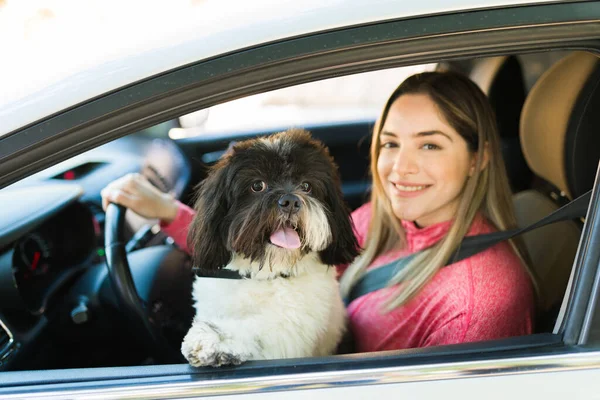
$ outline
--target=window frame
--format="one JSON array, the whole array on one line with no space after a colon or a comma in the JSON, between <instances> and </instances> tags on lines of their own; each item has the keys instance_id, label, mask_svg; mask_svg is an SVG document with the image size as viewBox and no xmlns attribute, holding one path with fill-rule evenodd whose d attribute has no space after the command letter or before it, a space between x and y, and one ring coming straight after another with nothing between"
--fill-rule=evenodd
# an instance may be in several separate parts
<instances>
[{"instance_id":1,"label":"window frame","mask_svg":"<svg viewBox=\"0 0 600 400\"><path fill-rule=\"evenodd\" d=\"M564 332L563 341L569 344L579 345L589 348L600 347L600 205L600 164L596 174L593 192L582 234L582 238L574 263L576 267L572 274L572 289L567 294L568 298L566 305L565 317L560 320L561 315L557 324L560 331Z\"/></svg>"}]
</instances>

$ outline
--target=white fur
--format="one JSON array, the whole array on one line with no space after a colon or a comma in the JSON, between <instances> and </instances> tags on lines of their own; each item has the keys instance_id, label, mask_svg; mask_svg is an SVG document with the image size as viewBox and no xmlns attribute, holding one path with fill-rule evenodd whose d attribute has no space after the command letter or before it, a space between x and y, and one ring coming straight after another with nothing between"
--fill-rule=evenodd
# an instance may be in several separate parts
<instances>
[{"instance_id":1,"label":"white fur","mask_svg":"<svg viewBox=\"0 0 600 400\"><path fill-rule=\"evenodd\" d=\"M237 280L198 277L193 286L196 314L191 328L182 344L182 353L193 366L218 366L226 364L238 364L247 360L290 358L328 355L334 352L345 330L345 309L340 297L334 268L320 263L317 253L310 253L299 259L293 267L276 267L277 262L258 270L257 264L235 255L226 268L250 273L252 278ZM281 249L268 245L275 258ZM290 277L280 277L281 272L289 273Z\"/></svg>"},{"instance_id":2,"label":"white fur","mask_svg":"<svg viewBox=\"0 0 600 400\"><path fill-rule=\"evenodd\" d=\"M325 212L326 212L324 206L316 199L304 196L299 196L303 204L300 213L301 215L300 220L307 221L306 230L303 244L315 251L320 251L326 248L331 242L331 230Z\"/></svg>"}]
</instances>

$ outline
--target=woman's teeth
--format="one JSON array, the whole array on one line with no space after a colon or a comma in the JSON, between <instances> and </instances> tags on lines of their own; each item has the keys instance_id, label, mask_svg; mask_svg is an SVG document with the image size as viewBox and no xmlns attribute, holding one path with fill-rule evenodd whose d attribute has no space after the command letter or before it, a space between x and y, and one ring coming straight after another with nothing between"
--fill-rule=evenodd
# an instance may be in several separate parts
<instances>
[{"instance_id":1,"label":"woman's teeth","mask_svg":"<svg viewBox=\"0 0 600 400\"><path fill-rule=\"evenodd\" d=\"M393 185L399 190L404 191L417 191L422 190L426 188L426 186L407 186L396 184Z\"/></svg>"}]
</instances>

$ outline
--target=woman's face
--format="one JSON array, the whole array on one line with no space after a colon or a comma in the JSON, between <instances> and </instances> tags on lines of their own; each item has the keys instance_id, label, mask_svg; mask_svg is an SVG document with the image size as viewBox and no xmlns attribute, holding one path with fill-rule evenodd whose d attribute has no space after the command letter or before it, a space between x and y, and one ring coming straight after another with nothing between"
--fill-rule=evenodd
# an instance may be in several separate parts
<instances>
[{"instance_id":1,"label":"woman's face","mask_svg":"<svg viewBox=\"0 0 600 400\"><path fill-rule=\"evenodd\" d=\"M416 222L418 226L424 227L452 219L455 215L466 180L473 173L475 165L475 157L468 149L466 141L446 122L435 104L427 94L407 94L399 97L391 106L380 134L380 152L377 164L377 170L386 194L390 200L395 216L400 219Z\"/></svg>"}]
</instances>

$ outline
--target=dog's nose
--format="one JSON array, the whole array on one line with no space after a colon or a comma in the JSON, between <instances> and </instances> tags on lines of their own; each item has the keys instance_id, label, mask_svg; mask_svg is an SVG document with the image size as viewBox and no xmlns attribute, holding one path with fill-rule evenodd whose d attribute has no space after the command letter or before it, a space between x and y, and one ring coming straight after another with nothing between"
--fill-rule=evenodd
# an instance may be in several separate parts
<instances>
[{"instance_id":1,"label":"dog's nose","mask_svg":"<svg viewBox=\"0 0 600 400\"><path fill-rule=\"evenodd\" d=\"M291 194L284 194L278 201L279 208L286 213L296 213L300 210L301 206L300 198L295 195Z\"/></svg>"}]
</instances>

